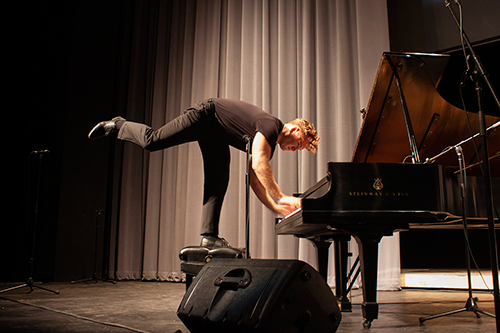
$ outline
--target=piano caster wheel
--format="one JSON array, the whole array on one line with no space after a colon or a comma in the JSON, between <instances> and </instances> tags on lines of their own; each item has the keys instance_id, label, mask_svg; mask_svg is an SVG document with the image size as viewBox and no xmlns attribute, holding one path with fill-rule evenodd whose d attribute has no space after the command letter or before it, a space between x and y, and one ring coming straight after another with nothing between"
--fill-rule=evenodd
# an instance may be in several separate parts
<instances>
[{"instance_id":1,"label":"piano caster wheel","mask_svg":"<svg viewBox=\"0 0 500 333\"><path fill-rule=\"evenodd\" d=\"M371 328L372 321L367 319L363 322L363 326L366 330L367 329Z\"/></svg>"}]
</instances>

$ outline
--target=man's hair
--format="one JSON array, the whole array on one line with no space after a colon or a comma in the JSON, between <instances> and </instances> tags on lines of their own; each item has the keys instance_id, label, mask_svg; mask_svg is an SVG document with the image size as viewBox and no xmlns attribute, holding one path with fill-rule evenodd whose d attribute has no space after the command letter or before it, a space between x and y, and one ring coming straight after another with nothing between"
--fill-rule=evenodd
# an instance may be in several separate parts
<instances>
[{"instance_id":1,"label":"man's hair","mask_svg":"<svg viewBox=\"0 0 500 333\"><path fill-rule=\"evenodd\" d=\"M296 119L288 123L290 124L298 126L303 133L305 134L309 141L307 147L305 148L311 152L316 153L317 151L317 146L319 145L320 141L319 137L317 136L317 132L313 124L308 121L308 120L300 118L296 118Z\"/></svg>"}]
</instances>

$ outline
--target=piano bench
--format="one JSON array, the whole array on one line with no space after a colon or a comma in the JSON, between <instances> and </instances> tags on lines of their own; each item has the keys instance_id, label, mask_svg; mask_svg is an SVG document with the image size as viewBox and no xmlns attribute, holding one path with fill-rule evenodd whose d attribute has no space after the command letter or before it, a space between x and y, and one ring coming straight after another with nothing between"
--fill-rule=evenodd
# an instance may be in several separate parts
<instances>
[{"instance_id":1,"label":"piano bench","mask_svg":"<svg viewBox=\"0 0 500 333\"><path fill-rule=\"evenodd\" d=\"M218 248L210 249L200 246L189 246L180 250L179 257L181 261L181 272L186 274L186 290L188 289L194 277L199 273L206 263L207 263L213 258L235 258L239 259L243 258L243 251L236 248Z\"/></svg>"}]
</instances>

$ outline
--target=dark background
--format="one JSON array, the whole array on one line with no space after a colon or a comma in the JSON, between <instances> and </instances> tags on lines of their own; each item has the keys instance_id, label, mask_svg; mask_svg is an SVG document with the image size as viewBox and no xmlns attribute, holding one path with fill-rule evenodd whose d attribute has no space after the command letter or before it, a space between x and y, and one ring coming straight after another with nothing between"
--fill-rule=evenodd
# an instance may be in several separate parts
<instances>
[{"instance_id":1,"label":"dark background","mask_svg":"<svg viewBox=\"0 0 500 333\"><path fill-rule=\"evenodd\" d=\"M459 89L462 74L466 68L463 52L460 48L460 31L443 0L409 0L405 1L387 0L388 7L391 51L402 52L446 53L451 56L439 86L438 91L444 99L460 109L464 109L460 96ZM466 268L466 257L464 234L463 230L411 230L400 234L402 268ZM490 77L491 82L498 93L500 89L500 20L498 20L500 8L496 2L487 0L469 1L463 0L463 28ZM480 268L490 268L488 230L470 230L469 235L470 246L475 260ZM468 80L463 91L467 111L477 112L478 108L474 83ZM484 110L487 115L500 116L500 111L495 105L488 91L484 89ZM496 207L500 210L500 189L497 184L494 197ZM458 8L453 0L451 7L459 19ZM500 235L497 231L497 239Z\"/></svg>"},{"instance_id":2,"label":"dark background","mask_svg":"<svg viewBox=\"0 0 500 333\"><path fill-rule=\"evenodd\" d=\"M132 1L102 1L7 2L4 7L3 33L6 59L3 65L4 97L4 114L8 115L4 127L3 188L7 194L4 200L1 237L1 280L20 281L28 277L29 259L32 253L34 223L37 215L34 279L38 281L65 280L91 277L94 270L94 257L97 211L108 208L112 192L109 188L108 168L113 164L114 146L107 142L96 144L87 140L87 133L97 122L124 112L127 65L130 49L127 25L131 25ZM98 270L100 274L106 257L105 219L103 214L99 219L98 254ZM51 152L43 155L30 152L46 149ZM38 190L38 215L35 214Z\"/></svg>"},{"instance_id":3,"label":"dark background","mask_svg":"<svg viewBox=\"0 0 500 333\"><path fill-rule=\"evenodd\" d=\"M33 278L37 281L65 281L91 277L94 270L94 251L97 219L97 273L106 275L112 212L119 200L116 179L120 177L120 145L109 141L92 142L87 139L88 131L99 121L118 115L126 116L127 102L131 94L141 99L141 91L128 92L128 82L132 58L139 58L147 51L134 42L134 32L141 30L137 25L148 21L139 19L157 5L158 0L62 1L45 2L6 2L1 15L4 61L2 65L4 130L2 187L4 194L0 242L0 281L24 281L29 275L29 261L31 257L35 216L37 221ZM446 52L452 55L439 90L451 104L461 107L457 81L464 69L463 53L459 50L458 30L442 1L418 0L387 0L390 22L391 51L418 52ZM401 234L403 268L432 267L448 268L464 267L463 235L458 231L412 231ZM464 1L465 27L497 89L500 78L498 59L500 29L498 25L499 9L495 0ZM471 241L481 266L489 268L487 236L486 231L473 231ZM490 101L486 101L486 113L500 115ZM474 93L466 99L474 110ZM51 153L41 154L31 152L46 149ZM105 210L98 220L98 210ZM474 9L466 8L472 1Z\"/></svg>"}]
</instances>

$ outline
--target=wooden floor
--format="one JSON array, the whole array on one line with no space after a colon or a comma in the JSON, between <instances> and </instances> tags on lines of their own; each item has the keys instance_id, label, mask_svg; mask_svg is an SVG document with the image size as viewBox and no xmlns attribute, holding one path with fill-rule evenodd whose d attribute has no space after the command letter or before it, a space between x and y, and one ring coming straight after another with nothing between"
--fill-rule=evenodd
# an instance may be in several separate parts
<instances>
[{"instance_id":1,"label":"wooden floor","mask_svg":"<svg viewBox=\"0 0 500 333\"><path fill-rule=\"evenodd\" d=\"M164 333L189 332L176 315L177 308L185 292L185 284L161 282L123 281L115 284L101 281L97 282L92 281L74 284L66 283L34 284L61 292L57 294L37 288L32 292L26 287L0 293L0 332L160 332ZM353 313L343 312L338 332L496 332L496 319L483 314L478 320L472 310L420 323L418 318L463 308L468 298L467 291L404 289L402 291L378 292L378 300L380 305L379 318L373 322L369 330L363 328L363 321L360 304L362 300L360 289L352 292ZM493 295L485 290L472 293L478 300L479 310L494 313ZM0 286L2 290L20 284L10 283Z\"/></svg>"}]
</instances>

